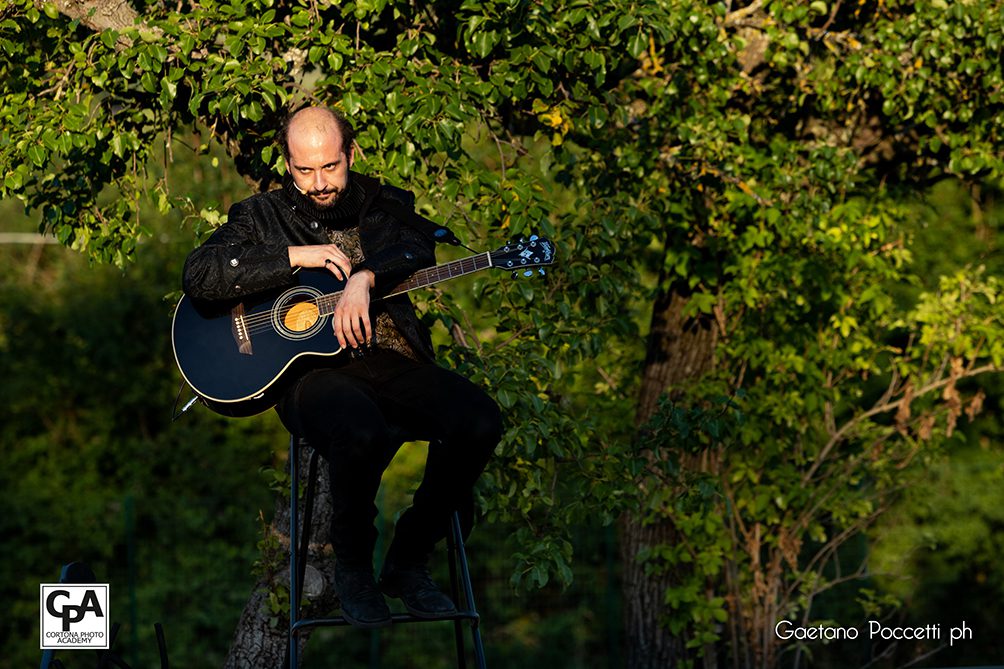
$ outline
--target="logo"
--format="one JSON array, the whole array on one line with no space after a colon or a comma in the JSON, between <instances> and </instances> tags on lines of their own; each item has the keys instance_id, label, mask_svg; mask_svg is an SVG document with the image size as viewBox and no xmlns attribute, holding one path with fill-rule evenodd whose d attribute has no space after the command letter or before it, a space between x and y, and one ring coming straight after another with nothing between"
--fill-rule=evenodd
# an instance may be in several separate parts
<instances>
[{"instance_id":1,"label":"logo","mask_svg":"<svg viewBox=\"0 0 1004 669\"><path fill-rule=\"evenodd\" d=\"M109 648L108 584L40 584L41 649L61 649L74 648L105 649Z\"/></svg>"}]
</instances>

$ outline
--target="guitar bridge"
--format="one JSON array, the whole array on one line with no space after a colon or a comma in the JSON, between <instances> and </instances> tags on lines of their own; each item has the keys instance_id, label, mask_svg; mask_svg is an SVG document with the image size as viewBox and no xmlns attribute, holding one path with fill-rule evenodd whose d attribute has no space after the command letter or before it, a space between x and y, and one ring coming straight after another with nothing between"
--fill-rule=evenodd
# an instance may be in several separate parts
<instances>
[{"instance_id":1,"label":"guitar bridge","mask_svg":"<svg viewBox=\"0 0 1004 669\"><path fill-rule=\"evenodd\" d=\"M249 331L246 323L244 307L243 303L241 302L231 310L231 328L234 339L240 353L246 355L253 355L252 345Z\"/></svg>"}]
</instances>

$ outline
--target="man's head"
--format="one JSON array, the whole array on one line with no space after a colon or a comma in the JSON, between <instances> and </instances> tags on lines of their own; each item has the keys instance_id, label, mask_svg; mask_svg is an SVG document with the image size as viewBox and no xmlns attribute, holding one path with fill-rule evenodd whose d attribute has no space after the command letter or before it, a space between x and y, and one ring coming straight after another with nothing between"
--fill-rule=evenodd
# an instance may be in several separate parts
<instances>
[{"instance_id":1,"label":"man's head","mask_svg":"<svg viewBox=\"0 0 1004 669\"><path fill-rule=\"evenodd\" d=\"M354 132L347 120L330 109L319 107L306 107L289 116L279 132L279 143L295 186L317 206L324 208L334 206L344 194L348 183L349 171L354 155L353 143Z\"/></svg>"}]
</instances>

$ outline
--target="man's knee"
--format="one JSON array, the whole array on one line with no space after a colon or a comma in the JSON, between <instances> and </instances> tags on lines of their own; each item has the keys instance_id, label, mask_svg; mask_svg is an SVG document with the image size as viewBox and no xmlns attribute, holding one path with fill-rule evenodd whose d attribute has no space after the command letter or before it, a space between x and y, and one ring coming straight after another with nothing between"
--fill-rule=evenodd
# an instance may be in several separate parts
<instances>
[{"instance_id":1,"label":"man's knee","mask_svg":"<svg viewBox=\"0 0 1004 669\"><path fill-rule=\"evenodd\" d=\"M338 426L330 431L327 436L328 451L331 455L345 457L354 460L382 459L391 436L386 424L375 422L360 421L346 423Z\"/></svg>"},{"instance_id":2,"label":"man's knee","mask_svg":"<svg viewBox=\"0 0 1004 669\"><path fill-rule=\"evenodd\" d=\"M383 451L388 445L391 438L390 432L385 424L367 424L365 425L356 425L346 431L345 440L349 446L363 456L376 456L383 457Z\"/></svg>"},{"instance_id":3,"label":"man's knee","mask_svg":"<svg viewBox=\"0 0 1004 669\"><path fill-rule=\"evenodd\" d=\"M486 394L481 393L471 398L471 404L466 413L466 437L472 442L491 452L501 439L502 431L502 416L497 403Z\"/></svg>"}]
</instances>

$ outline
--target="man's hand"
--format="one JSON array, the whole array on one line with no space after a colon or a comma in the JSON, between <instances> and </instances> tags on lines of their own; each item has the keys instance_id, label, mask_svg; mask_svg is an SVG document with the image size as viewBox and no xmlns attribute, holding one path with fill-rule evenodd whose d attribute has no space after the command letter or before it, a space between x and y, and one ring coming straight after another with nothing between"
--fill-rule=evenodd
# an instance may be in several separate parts
<instances>
[{"instance_id":1,"label":"man's hand","mask_svg":"<svg viewBox=\"0 0 1004 669\"><path fill-rule=\"evenodd\" d=\"M365 269L351 275L343 290L342 295L335 309L332 322L334 333L341 347L350 346L354 348L371 342L373 333L369 314L370 290L375 286L375 277L372 271Z\"/></svg>"},{"instance_id":2,"label":"man's hand","mask_svg":"<svg viewBox=\"0 0 1004 669\"><path fill-rule=\"evenodd\" d=\"M327 244L323 245L289 246L288 251L291 267L327 268L337 278L344 281L350 276L352 267L350 260L346 254L335 244Z\"/></svg>"}]
</instances>

